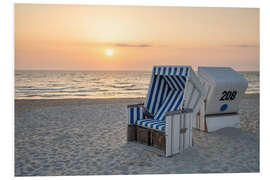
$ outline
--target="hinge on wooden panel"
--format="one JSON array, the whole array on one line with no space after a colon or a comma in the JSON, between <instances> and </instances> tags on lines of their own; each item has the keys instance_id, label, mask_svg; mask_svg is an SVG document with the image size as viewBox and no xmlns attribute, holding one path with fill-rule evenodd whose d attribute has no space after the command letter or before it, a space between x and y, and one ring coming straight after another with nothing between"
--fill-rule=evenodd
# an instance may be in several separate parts
<instances>
[{"instance_id":1,"label":"hinge on wooden panel","mask_svg":"<svg viewBox=\"0 0 270 180\"><path fill-rule=\"evenodd\" d=\"M188 128L181 128L180 130L180 134L182 134L186 133L187 129Z\"/></svg>"}]
</instances>

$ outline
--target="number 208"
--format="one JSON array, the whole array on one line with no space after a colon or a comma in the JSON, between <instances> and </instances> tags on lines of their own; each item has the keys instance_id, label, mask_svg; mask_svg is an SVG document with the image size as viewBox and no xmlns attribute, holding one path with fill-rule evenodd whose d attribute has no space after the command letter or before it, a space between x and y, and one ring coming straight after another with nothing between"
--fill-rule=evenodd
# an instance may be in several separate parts
<instances>
[{"instance_id":1,"label":"number 208","mask_svg":"<svg viewBox=\"0 0 270 180\"><path fill-rule=\"evenodd\" d=\"M238 91L223 91L222 94L222 98L221 96L220 101L234 100L236 98L237 92Z\"/></svg>"}]
</instances>

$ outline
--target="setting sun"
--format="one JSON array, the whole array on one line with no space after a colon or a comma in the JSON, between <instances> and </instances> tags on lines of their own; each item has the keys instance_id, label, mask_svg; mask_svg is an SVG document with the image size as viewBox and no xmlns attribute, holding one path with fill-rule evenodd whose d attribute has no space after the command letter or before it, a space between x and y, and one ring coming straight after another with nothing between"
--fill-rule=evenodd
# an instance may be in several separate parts
<instances>
[{"instance_id":1,"label":"setting sun","mask_svg":"<svg viewBox=\"0 0 270 180\"><path fill-rule=\"evenodd\" d=\"M115 52L111 49L106 49L106 55L108 56L112 56L114 53Z\"/></svg>"}]
</instances>

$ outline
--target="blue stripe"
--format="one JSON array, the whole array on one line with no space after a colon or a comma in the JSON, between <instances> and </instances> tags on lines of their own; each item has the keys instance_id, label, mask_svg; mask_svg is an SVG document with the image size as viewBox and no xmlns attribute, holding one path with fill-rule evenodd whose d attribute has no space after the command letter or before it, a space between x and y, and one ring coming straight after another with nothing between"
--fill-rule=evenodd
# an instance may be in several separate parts
<instances>
[{"instance_id":1,"label":"blue stripe","mask_svg":"<svg viewBox=\"0 0 270 180\"><path fill-rule=\"evenodd\" d=\"M176 75L177 71L177 67L174 67L174 73L172 74Z\"/></svg>"},{"instance_id":2,"label":"blue stripe","mask_svg":"<svg viewBox=\"0 0 270 180\"><path fill-rule=\"evenodd\" d=\"M137 123L138 125L146 127L151 128L158 130L164 131L165 129L165 123L163 121L159 121L151 119L144 119L146 120L141 120L137 121Z\"/></svg>"},{"instance_id":3,"label":"blue stripe","mask_svg":"<svg viewBox=\"0 0 270 180\"><path fill-rule=\"evenodd\" d=\"M134 124L134 108L130 108L130 124Z\"/></svg>"},{"instance_id":4,"label":"blue stripe","mask_svg":"<svg viewBox=\"0 0 270 180\"><path fill-rule=\"evenodd\" d=\"M169 76L169 78L174 86L175 90L181 90L181 88L177 81L175 80L173 76Z\"/></svg>"},{"instance_id":5,"label":"blue stripe","mask_svg":"<svg viewBox=\"0 0 270 180\"><path fill-rule=\"evenodd\" d=\"M185 76L181 76L184 81L185 83L186 81L186 77Z\"/></svg>"},{"instance_id":6,"label":"blue stripe","mask_svg":"<svg viewBox=\"0 0 270 180\"><path fill-rule=\"evenodd\" d=\"M180 77L176 76L178 77L176 77L177 79L181 84L184 89L185 87L185 82L184 84Z\"/></svg>"},{"instance_id":7,"label":"blue stripe","mask_svg":"<svg viewBox=\"0 0 270 180\"><path fill-rule=\"evenodd\" d=\"M166 67L163 67L163 73L164 75L166 71Z\"/></svg>"},{"instance_id":8,"label":"blue stripe","mask_svg":"<svg viewBox=\"0 0 270 180\"><path fill-rule=\"evenodd\" d=\"M180 75L182 75L183 69L181 66L180 71Z\"/></svg>"},{"instance_id":9,"label":"blue stripe","mask_svg":"<svg viewBox=\"0 0 270 180\"><path fill-rule=\"evenodd\" d=\"M182 101L183 97L183 92L180 94L182 94L179 101L178 102L176 106L177 108L175 110L178 108Z\"/></svg>"},{"instance_id":10,"label":"blue stripe","mask_svg":"<svg viewBox=\"0 0 270 180\"><path fill-rule=\"evenodd\" d=\"M137 119L140 119L140 107L137 107Z\"/></svg>"},{"instance_id":11,"label":"blue stripe","mask_svg":"<svg viewBox=\"0 0 270 180\"><path fill-rule=\"evenodd\" d=\"M172 97L175 97L171 99L170 99L168 104L167 107L168 107L166 111L166 107L160 118L160 120L164 121L165 119L165 113L169 111L171 111L172 108L177 98L178 91L177 93L177 91L172 93Z\"/></svg>"},{"instance_id":12,"label":"blue stripe","mask_svg":"<svg viewBox=\"0 0 270 180\"><path fill-rule=\"evenodd\" d=\"M165 126L163 126L161 130L164 131L165 131Z\"/></svg>"},{"instance_id":13,"label":"blue stripe","mask_svg":"<svg viewBox=\"0 0 270 180\"><path fill-rule=\"evenodd\" d=\"M160 115L161 117L162 115L163 114L165 110L173 95L173 93L171 92L169 92L169 96L170 95L168 100L167 98L169 97L166 98L165 105L163 105L161 111L160 109L160 113L156 116L153 118L158 119L160 119Z\"/></svg>"},{"instance_id":14,"label":"blue stripe","mask_svg":"<svg viewBox=\"0 0 270 180\"><path fill-rule=\"evenodd\" d=\"M166 79L166 80L171 89L174 90L175 88L173 84L170 79L166 76L163 77Z\"/></svg>"},{"instance_id":15,"label":"blue stripe","mask_svg":"<svg viewBox=\"0 0 270 180\"><path fill-rule=\"evenodd\" d=\"M158 67L158 73L159 75L161 71L161 67Z\"/></svg>"},{"instance_id":16,"label":"blue stripe","mask_svg":"<svg viewBox=\"0 0 270 180\"><path fill-rule=\"evenodd\" d=\"M152 101L152 97L155 85L156 81L156 76L152 76L153 80L151 87L151 89L148 99L147 105L147 109L151 108L150 107L151 101Z\"/></svg>"},{"instance_id":17,"label":"blue stripe","mask_svg":"<svg viewBox=\"0 0 270 180\"><path fill-rule=\"evenodd\" d=\"M157 89L154 99L153 107L152 111L154 115L155 112L155 109L157 102L158 104L157 100L160 89L160 86L162 78L160 76L157 86L158 86Z\"/></svg>"},{"instance_id":18,"label":"blue stripe","mask_svg":"<svg viewBox=\"0 0 270 180\"><path fill-rule=\"evenodd\" d=\"M163 86L161 95L160 100L160 102L158 108L159 109L162 104L164 98L162 97L164 97L164 93L167 85L165 81L164 83L164 86ZM166 81L164 79L162 80Z\"/></svg>"},{"instance_id":19,"label":"blue stripe","mask_svg":"<svg viewBox=\"0 0 270 180\"><path fill-rule=\"evenodd\" d=\"M190 68L191 67L171 66L154 66L152 71L154 75L174 75L187 76L189 72ZM167 70L167 74L166 72Z\"/></svg>"},{"instance_id":20,"label":"blue stripe","mask_svg":"<svg viewBox=\"0 0 270 180\"><path fill-rule=\"evenodd\" d=\"M156 67L153 67L153 73L154 75L156 71Z\"/></svg>"},{"instance_id":21,"label":"blue stripe","mask_svg":"<svg viewBox=\"0 0 270 180\"><path fill-rule=\"evenodd\" d=\"M182 89L178 83L178 82L175 76L172 76L172 78L177 86L178 88L178 90L182 90Z\"/></svg>"},{"instance_id":22,"label":"blue stripe","mask_svg":"<svg viewBox=\"0 0 270 180\"><path fill-rule=\"evenodd\" d=\"M183 86L180 78L178 77L180 76L176 76L175 79L181 90L185 89L184 88L184 86ZM181 86L180 87L180 85L181 85Z\"/></svg>"},{"instance_id":23,"label":"blue stripe","mask_svg":"<svg viewBox=\"0 0 270 180\"><path fill-rule=\"evenodd\" d=\"M186 77L188 74L189 68L187 68L185 75Z\"/></svg>"},{"instance_id":24,"label":"blue stripe","mask_svg":"<svg viewBox=\"0 0 270 180\"><path fill-rule=\"evenodd\" d=\"M167 111L167 112L172 110L173 107L176 102L177 98L178 100L179 92L175 92L174 95L175 93L175 97L176 98L172 99L171 104Z\"/></svg>"},{"instance_id":25,"label":"blue stripe","mask_svg":"<svg viewBox=\"0 0 270 180\"><path fill-rule=\"evenodd\" d=\"M168 71L168 75L170 75L172 70L172 67L169 67Z\"/></svg>"}]
</instances>

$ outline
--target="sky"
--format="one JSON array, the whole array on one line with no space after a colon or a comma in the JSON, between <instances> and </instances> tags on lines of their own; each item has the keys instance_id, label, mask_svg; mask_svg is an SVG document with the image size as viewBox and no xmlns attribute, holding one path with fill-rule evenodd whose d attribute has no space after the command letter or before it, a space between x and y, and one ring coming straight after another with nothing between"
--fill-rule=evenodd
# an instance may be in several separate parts
<instances>
[{"instance_id":1,"label":"sky","mask_svg":"<svg viewBox=\"0 0 270 180\"><path fill-rule=\"evenodd\" d=\"M260 48L259 25L259 8L217 8L195 7L162 7L140 6L113 6L67 5L15 4L15 70L22 70L136 70L151 70L153 65L190 65L196 70L198 66L230 66L237 70L259 70Z\"/></svg>"}]
</instances>

